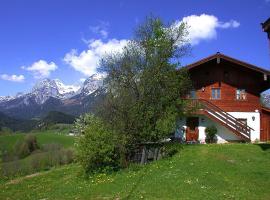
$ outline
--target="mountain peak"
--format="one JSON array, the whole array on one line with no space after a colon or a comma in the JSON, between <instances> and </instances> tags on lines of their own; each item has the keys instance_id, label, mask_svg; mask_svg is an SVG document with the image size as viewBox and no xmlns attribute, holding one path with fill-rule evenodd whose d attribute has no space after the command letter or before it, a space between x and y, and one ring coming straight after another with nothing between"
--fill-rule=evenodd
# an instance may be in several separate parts
<instances>
[{"instance_id":1,"label":"mountain peak","mask_svg":"<svg viewBox=\"0 0 270 200\"><path fill-rule=\"evenodd\" d=\"M81 89L81 93L84 95L88 95L92 93L102 86L103 82L103 80L105 77L105 75L101 74L94 74L92 75L84 81L83 85Z\"/></svg>"},{"instance_id":2,"label":"mountain peak","mask_svg":"<svg viewBox=\"0 0 270 200\"><path fill-rule=\"evenodd\" d=\"M78 85L68 85L64 84L61 80L57 79L50 79L46 78L37 82L31 91L25 94L19 93L15 96L0 97L0 111L5 113L12 117L27 119L29 119L42 116L50 111L59 111L75 115L79 115L83 113L88 112L93 108L94 102L98 101L103 94L103 90L99 90L103 83L104 76L99 74L95 74L90 77L83 83L81 87Z\"/></svg>"},{"instance_id":3,"label":"mountain peak","mask_svg":"<svg viewBox=\"0 0 270 200\"><path fill-rule=\"evenodd\" d=\"M37 82L29 93L19 93L18 92L16 96L0 96L0 103L20 98L24 98L24 104L28 104L29 102L29 98L34 99L34 101L38 104L42 104L47 101L50 97L61 99L67 99L72 97L80 93L82 93L84 97L85 96L89 95L99 88L102 84L103 83L104 75L100 74L94 74L85 80L82 86L76 85L68 85L64 84L61 80L57 79L52 79L46 78L41 80Z\"/></svg>"}]
</instances>

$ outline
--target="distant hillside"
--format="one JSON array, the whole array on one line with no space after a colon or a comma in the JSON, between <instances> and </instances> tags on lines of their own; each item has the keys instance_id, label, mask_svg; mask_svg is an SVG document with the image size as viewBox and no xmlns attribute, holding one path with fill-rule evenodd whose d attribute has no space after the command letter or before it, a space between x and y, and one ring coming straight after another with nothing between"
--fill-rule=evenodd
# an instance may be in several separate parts
<instances>
[{"instance_id":1,"label":"distant hillside","mask_svg":"<svg viewBox=\"0 0 270 200\"><path fill-rule=\"evenodd\" d=\"M26 132L39 128L45 128L49 126L49 125L60 124L72 124L75 120L75 116L67 114L57 111L50 111L46 116L39 120L31 120L17 119L9 116L1 112L0 113L0 131L5 127L10 129L13 131L19 131Z\"/></svg>"},{"instance_id":2,"label":"distant hillside","mask_svg":"<svg viewBox=\"0 0 270 200\"><path fill-rule=\"evenodd\" d=\"M48 113L41 121L43 123L48 125L49 124L55 124L59 123L68 124L72 124L75 120L75 116L67 114L57 111L52 111Z\"/></svg>"},{"instance_id":3,"label":"distant hillside","mask_svg":"<svg viewBox=\"0 0 270 200\"><path fill-rule=\"evenodd\" d=\"M14 131L29 131L36 127L37 121L35 120L25 120L17 119L10 117L7 115L1 112L0 113L0 131L1 131L3 127L9 128L10 129Z\"/></svg>"}]
</instances>

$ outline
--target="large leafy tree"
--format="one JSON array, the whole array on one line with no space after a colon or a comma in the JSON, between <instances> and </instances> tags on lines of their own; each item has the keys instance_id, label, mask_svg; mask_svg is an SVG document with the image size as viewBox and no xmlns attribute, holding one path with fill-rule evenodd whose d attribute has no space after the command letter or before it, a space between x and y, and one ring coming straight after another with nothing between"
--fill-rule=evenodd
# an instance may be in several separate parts
<instances>
[{"instance_id":1,"label":"large leafy tree","mask_svg":"<svg viewBox=\"0 0 270 200\"><path fill-rule=\"evenodd\" d=\"M180 58L187 53L188 46L186 39L187 33L185 24L164 24L160 18L150 17L136 29L134 39L128 43L121 53L106 55L101 61L99 71L108 74L105 83L107 90L107 96L101 103L100 108L97 114L118 133L119 145L122 150L123 155L126 155L133 145L143 142L158 141L165 138L175 130L177 116L181 115L181 111L183 106L180 97L188 93L191 87L191 82L189 78L188 73L184 68L179 68L180 64Z\"/></svg>"}]
</instances>

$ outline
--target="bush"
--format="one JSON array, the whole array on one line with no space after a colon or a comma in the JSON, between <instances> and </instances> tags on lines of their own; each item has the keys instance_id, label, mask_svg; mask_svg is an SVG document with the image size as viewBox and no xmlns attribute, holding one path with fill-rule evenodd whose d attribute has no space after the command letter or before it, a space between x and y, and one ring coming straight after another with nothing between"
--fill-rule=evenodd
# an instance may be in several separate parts
<instances>
[{"instance_id":1,"label":"bush","mask_svg":"<svg viewBox=\"0 0 270 200\"><path fill-rule=\"evenodd\" d=\"M22 141L19 141L15 144L14 149L14 154L16 155L20 158L24 158L29 155L36 150L39 149L38 142L37 144L37 139L35 135L29 135L31 134L27 135L26 135Z\"/></svg>"},{"instance_id":2,"label":"bush","mask_svg":"<svg viewBox=\"0 0 270 200\"><path fill-rule=\"evenodd\" d=\"M30 152L30 153L40 148L39 147L38 145L36 136L31 134L29 134L25 136L24 140L27 145Z\"/></svg>"},{"instance_id":3,"label":"bush","mask_svg":"<svg viewBox=\"0 0 270 200\"><path fill-rule=\"evenodd\" d=\"M165 144L163 148L163 156L167 157L171 157L177 153L182 149L182 145L178 143L167 143L169 144Z\"/></svg>"},{"instance_id":4,"label":"bush","mask_svg":"<svg viewBox=\"0 0 270 200\"><path fill-rule=\"evenodd\" d=\"M77 151L77 161L81 164L83 168L86 173L90 173L100 171L113 170L119 166L119 157L116 148L116 143L115 134L109 128L104 125L103 121L96 117L87 113L85 116L83 116L76 122L77 132L81 133L76 143Z\"/></svg>"},{"instance_id":5,"label":"bush","mask_svg":"<svg viewBox=\"0 0 270 200\"><path fill-rule=\"evenodd\" d=\"M57 143L48 143L50 144L46 144L42 145L42 150L46 152L51 151L57 151L61 149L62 149L62 145Z\"/></svg>"},{"instance_id":6,"label":"bush","mask_svg":"<svg viewBox=\"0 0 270 200\"><path fill-rule=\"evenodd\" d=\"M1 124L0 126L0 135L11 135L13 132L10 128L4 127L1 128Z\"/></svg>"},{"instance_id":7,"label":"bush","mask_svg":"<svg viewBox=\"0 0 270 200\"><path fill-rule=\"evenodd\" d=\"M210 126L205 129L206 135L206 142L208 143L212 143L216 142L216 140L217 128L214 126Z\"/></svg>"},{"instance_id":8,"label":"bush","mask_svg":"<svg viewBox=\"0 0 270 200\"><path fill-rule=\"evenodd\" d=\"M72 149L62 149L61 152L61 156L60 163L61 165L68 164L72 162L73 162L74 158L74 154Z\"/></svg>"},{"instance_id":9,"label":"bush","mask_svg":"<svg viewBox=\"0 0 270 200\"><path fill-rule=\"evenodd\" d=\"M5 162L1 164L1 173L0 175L3 177L9 178L22 175L25 175L37 172L43 170L48 170L52 167L58 166L71 163L73 162L74 158L73 150L71 149L59 149L59 150L43 152L36 153L31 155L29 158L25 159L17 160L9 162Z\"/></svg>"},{"instance_id":10,"label":"bush","mask_svg":"<svg viewBox=\"0 0 270 200\"><path fill-rule=\"evenodd\" d=\"M22 167L24 166L20 164L22 163L18 160L15 160L17 161L13 161L4 163L1 164L1 176L2 176L7 178L8 177L16 176L17 175L21 175L22 173Z\"/></svg>"}]
</instances>

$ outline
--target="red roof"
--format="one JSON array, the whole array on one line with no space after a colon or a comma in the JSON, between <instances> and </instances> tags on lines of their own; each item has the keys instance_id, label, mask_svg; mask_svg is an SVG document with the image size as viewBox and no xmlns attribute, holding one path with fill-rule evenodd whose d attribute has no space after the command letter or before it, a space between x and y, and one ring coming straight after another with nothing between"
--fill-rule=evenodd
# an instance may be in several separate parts
<instances>
[{"instance_id":1,"label":"red roof","mask_svg":"<svg viewBox=\"0 0 270 200\"><path fill-rule=\"evenodd\" d=\"M232 63L234 63L238 65L255 71L265 74L270 75L270 71L267 70L256 66L242 61L236 59L220 53L218 52L215 54L210 56L193 63L186 66L188 68L186 69L191 69L213 60L219 58L222 60L220 61L224 60L228 61Z\"/></svg>"}]
</instances>

